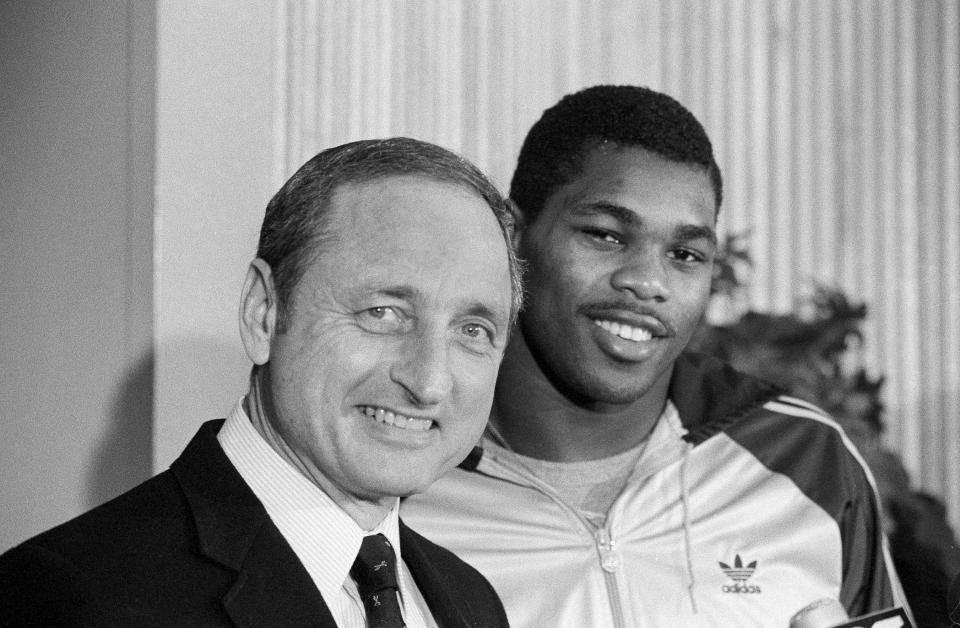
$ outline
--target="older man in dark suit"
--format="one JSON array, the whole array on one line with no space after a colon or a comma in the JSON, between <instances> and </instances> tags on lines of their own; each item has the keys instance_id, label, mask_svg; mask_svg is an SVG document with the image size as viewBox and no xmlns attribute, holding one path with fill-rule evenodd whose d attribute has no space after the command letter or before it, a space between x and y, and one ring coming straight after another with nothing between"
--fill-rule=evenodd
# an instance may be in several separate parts
<instances>
[{"instance_id":1,"label":"older man in dark suit","mask_svg":"<svg viewBox=\"0 0 960 628\"><path fill-rule=\"evenodd\" d=\"M473 165L438 147L407 138L352 143L322 152L304 165L268 204L256 260L251 263L241 295L239 331L253 366L250 389L225 420L206 422L171 468L113 501L22 544L0 558L0 625L127 625L506 626L504 610L488 582L471 567L406 527L398 516L398 497L420 491L465 457L484 429L497 371L520 297L518 268L510 246L510 213L498 192Z\"/></svg>"}]
</instances>

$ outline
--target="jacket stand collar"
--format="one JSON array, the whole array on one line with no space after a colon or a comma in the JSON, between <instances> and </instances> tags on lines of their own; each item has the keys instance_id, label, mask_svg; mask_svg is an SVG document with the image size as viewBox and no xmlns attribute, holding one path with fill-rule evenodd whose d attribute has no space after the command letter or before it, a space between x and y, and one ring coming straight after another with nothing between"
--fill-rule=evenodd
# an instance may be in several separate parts
<instances>
[{"instance_id":1,"label":"jacket stand collar","mask_svg":"<svg viewBox=\"0 0 960 628\"><path fill-rule=\"evenodd\" d=\"M684 438L695 445L705 440L783 392L779 387L735 370L724 362L710 356L694 353L683 353L676 360L670 386L669 395L678 409L683 425L689 431Z\"/></svg>"}]
</instances>

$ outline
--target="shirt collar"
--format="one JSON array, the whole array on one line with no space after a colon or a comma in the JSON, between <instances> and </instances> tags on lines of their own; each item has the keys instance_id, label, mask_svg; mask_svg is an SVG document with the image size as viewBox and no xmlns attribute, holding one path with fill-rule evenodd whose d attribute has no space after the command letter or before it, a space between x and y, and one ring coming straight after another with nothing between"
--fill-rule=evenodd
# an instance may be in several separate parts
<instances>
[{"instance_id":1,"label":"shirt collar","mask_svg":"<svg viewBox=\"0 0 960 628\"><path fill-rule=\"evenodd\" d=\"M253 426L240 399L236 404L218 434L218 439L226 454L257 498L261 501L268 514L303 564L329 607L336 600L359 550L363 537L369 534L383 533L392 543L398 565L401 561L398 522L398 498L378 527L366 532L323 491L300 473L276 453Z\"/></svg>"}]
</instances>

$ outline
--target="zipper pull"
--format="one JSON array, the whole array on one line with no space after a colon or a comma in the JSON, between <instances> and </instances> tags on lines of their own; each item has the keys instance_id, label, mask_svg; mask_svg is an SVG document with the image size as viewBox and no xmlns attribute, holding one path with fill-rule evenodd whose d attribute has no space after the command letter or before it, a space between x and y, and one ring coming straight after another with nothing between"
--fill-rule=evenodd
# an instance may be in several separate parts
<instances>
[{"instance_id":1,"label":"zipper pull","mask_svg":"<svg viewBox=\"0 0 960 628\"><path fill-rule=\"evenodd\" d=\"M615 550L616 542L611 538L608 529L604 528L597 531L595 537L599 555L601 568L605 571L611 573L615 572L621 567L621 560L619 555Z\"/></svg>"}]
</instances>

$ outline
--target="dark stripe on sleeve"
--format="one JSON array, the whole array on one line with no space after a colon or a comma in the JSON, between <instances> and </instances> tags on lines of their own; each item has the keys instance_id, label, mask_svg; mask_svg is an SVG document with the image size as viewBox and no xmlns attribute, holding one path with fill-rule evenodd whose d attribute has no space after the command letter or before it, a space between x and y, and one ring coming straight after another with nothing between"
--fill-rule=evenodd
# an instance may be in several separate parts
<instances>
[{"instance_id":1,"label":"dark stripe on sleeve","mask_svg":"<svg viewBox=\"0 0 960 628\"><path fill-rule=\"evenodd\" d=\"M838 429L809 417L758 410L755 415L730 425L727 434L751 453L768 469L791 479L801 492L818 505L836 521L842 544L842 582L840 600L852 617L894 605L894 600L883 549L879 505L862 465L846 446ZM813 411L795 404L787 404L799 414Z\"/></svg>"}]
</instances>

